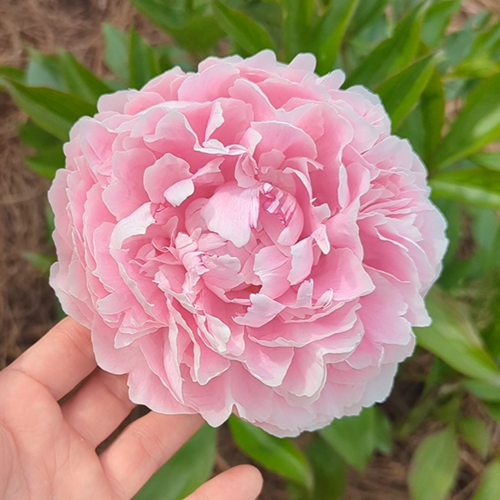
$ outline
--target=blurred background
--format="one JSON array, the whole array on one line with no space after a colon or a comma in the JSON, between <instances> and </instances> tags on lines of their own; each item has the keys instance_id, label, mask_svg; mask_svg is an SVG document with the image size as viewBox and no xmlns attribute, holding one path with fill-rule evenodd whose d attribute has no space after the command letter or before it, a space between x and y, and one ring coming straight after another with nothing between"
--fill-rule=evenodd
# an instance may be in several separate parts
<instances>
[{"instance_id":1,"label":"blurred background","mask_svg":"<svg viewBox=\"0 0 500 500\"><path fill-rule=\"evenodd\" d=\"M427 344L424 336L417 354L402 366L392 396L380 409L316 437L305 435L288 446L247 430L222 428L217 435L218 447L208 449L206 476L241 462L255 462L265 473L266 483L262 498L268 500L296 498L360 500L500 500L500 466L496 458L500 450L500 388L480 371L484 352L497 368L500 351L499 319L500 275L496 264L500 259L498 200L485 204L469 199L484 196L481 190L466 198L472 209L457 208L460 195L445 192L438 202L451 224L453 249L441 284L455 300L470 307L470 324L479 340L472 357L472 368L462 371L439 349L447 349L446 342L462 342L445 335L443 348ZM49 330L61 314L47 279L47 270L53 258L46 194L50 181L46 165L62 161L55 141L53 150L43 150L44 137L28 127L18 129L28 118L0 84L0 370ZM176 30L160 29L138 11L134 2L122 0L0 0L0 75L30 86L58 88L58 61L47 56L64 49L115 89L121 85L111 82L114 73L120 73L120 41L133 28L148 47L154 47L159 69L163 69L179 61L187 68L193 67L206 50L193 47ZM447 58L462 57L468 64L442 70L448 75L446 113L449 121L457 115L470 88L500 71L500 60L488 61L466 57L488 32L490 45L500 48L500 0L432 1L455 11L443 35L436 26L436 48L443 38ZM399 19L418 1L381 1L382 7L374 14L371 32L365 28L356 40L346 42L353 54L344 57L341 64L346 68L391 34ZM166 495L165 477L171 481L168 470L162 482L137 498L178 498L200 479L187 478L182 489ZM212 51L222 55L241 45L241 41L231 42L221 34ZM316 486L306 485L307 494L300 490L305 486L295 479L303 475L314 477ZM252 2L275 10L276 1ZM372 6L378 2L361 0L357 8ZM411 127L403 122L402 135L411 136ZM500 150L495 142L486 149L488 155ZM461 348L450 351L460 362ZM177 3L153 0L150 5ZM458 38L469 29L470 37ZM489 162L489 155L476 161ZM495 89L500 102L500 85ZM42 150L36 156L33 147Z\"/></svg>"}]
</instances>

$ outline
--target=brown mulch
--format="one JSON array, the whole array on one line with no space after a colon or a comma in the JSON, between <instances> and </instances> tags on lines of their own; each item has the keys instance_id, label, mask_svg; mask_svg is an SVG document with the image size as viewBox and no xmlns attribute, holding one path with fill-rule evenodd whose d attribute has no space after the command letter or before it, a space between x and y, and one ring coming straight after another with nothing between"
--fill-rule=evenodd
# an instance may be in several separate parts
<instances>
[{"instance_id":1,"label":"brown mulch","mask_svg":"<svg viewBox=\"0 0 500 500\"><path fill-rule=\"evenodd\" d=\"M24 150L17 137L17 128L24 118L6 94L0 93L0 369L14 359L27 347L33 343L53 324L56 313L54 296L44 277L23 257L23 253L47 251L47 232L45 224L46 191L49 183L24 167L23 156ZM100 24L105 21L125 30L133 25L153 43L163 40L165 36L140 17L127 0L0 0L0 64L22 66L25 61L27 46L33 46L45 53L55 52L60 47L67 48L94 70L101 74L106 72L103 62L103 42L100 32ZM411 454L423 437L436 428L432 426L425 426L402 441L396 441L391 456L376 455L365 473L351 472L346 500L409 500L406 480ZM462 468L457 488L450 500L468 500L484 466L483 460L472 450L463 445L461 458ZM417 382L405 384L401 382L386 407L389 415L394 408L403 413L409 410L407 399L416 397L421 389ZM222 429L220 435L220 455L217 461L217 471L246 460L230 441L227 429ZM266 487L262 495L263 500L287 500L289 497L284 483L276 476L266 473ZM461 16L461 20L486 8L500 10L500 2L496 0L471 0L466 2ZM472 400L467 400L466 409L468 415L488 419ZM429 369L424 358L413 365L418 371ZM498 429L491 424L496 444L500 442Z\"/></svg>"}]
</instances>

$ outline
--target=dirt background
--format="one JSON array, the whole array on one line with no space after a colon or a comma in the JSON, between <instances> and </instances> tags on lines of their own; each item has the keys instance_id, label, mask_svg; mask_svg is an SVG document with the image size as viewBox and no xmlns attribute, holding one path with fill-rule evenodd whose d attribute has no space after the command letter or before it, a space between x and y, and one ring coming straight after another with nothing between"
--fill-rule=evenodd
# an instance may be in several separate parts
<instances>
[{"instance_id":1,"label":"dirt background","mask_svg":"<svg viewBox=\"0 0 500 500\"><path fill-rule=\"evenodd\" d=\"M0 369L17 357L22 351L36 341L54 322L56 311L54 296L44 277L22 257L24 252L42 252L47 250L45 218L46 194L48 183L24 167L23 158L24 150L17 137L17 128L24 118L6 94L0 92ZM54 52L60 47L68 49L97 73L105 75L106 69L103 64L103 42L99 26L105 21L125 30L133 26L153 43L164 40L164 36L141 17L126 0L0 0L0 63L22 67L26 59L26 46L33 46L46 54ZM345 500L409 500L406 483L410 457L418 442L434 429L431 425L420 429L408 439L396 441L391 456L375 455L365 473L351 472ZM412 381L411 373L425 373L430 360L424 355L413 359L400 374L393 394L384 407L390 417L396 420L407 413L421 388L418 382ZM470 498L484 467L483 460L463 443L461 454L461 470L457 487L449 500L466 500ZM221 429L217 471L246 460L231 443L227 429ZM500 0L468 0L456 21L456 27L469 16L487 8L500 13ZM261 498L265 500L287 500L288 496L284 482L266 472L266 485ZM500 431L471 400L465 405L468 415L482 418L489 422L495 444L500 445Z\"/></svg>"}]
</instances>

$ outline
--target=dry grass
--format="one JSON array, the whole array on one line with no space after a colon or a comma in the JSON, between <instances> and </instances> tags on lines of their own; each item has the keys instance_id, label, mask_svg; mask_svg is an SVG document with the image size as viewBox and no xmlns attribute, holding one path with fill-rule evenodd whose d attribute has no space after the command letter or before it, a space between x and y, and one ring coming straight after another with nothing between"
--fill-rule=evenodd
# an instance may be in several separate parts
<instances>
[{"instance_id":1,"label":"dry grass","mask_svg":"<svg viewBox=\"0 0 500 500\"><path fill-rule=\"evenodd\" d=\"M22 253L29 251L43 251L47 247L44 211L48 184L23 166L23 149L17 138L17 126L24 119L5 94L0 94L0 369L43 334L55 319L55 303L53 295L44 278L39 277L36 270L22 258ZM103 45L99 27L104 20L120 28L127 28L133 25L153 42L161 41L165 37L140 17L126 0L0 0L0 64L23 65L26 55L26 46L31 45L46 53L55 52L59 46L67 48L94 70L101 74L106 72L103 62ZM391 456L375 456L365 474L351 472L346 500L405 500L409 499L406 482L411 454L423 437L436 428L433 424L420 429L409 438L395 443ZM462 446L462 467L457 488L450 500L468 500L485 465L483 460L470 448ZM386 407L389 414L407 412L418 390L418 384L400 384ZM222 430L220 438L220 456L217 462L217 470L246 460L231 443L226 430ZM268 500L286 500L288 496L284 484L276 477L267 474L267 486L261 498ZM487 8L500 12L500 0L471 0L466 2L460 20ZM488 420L481 409L471 399L466 402L467 414ZM418 374L427 369L427 359L416 360L412 366ZM500 442L499 430L490 422L497 448Z\"/></svg>"},{"instance_id":2,"label":"dry grass","mask_svg":"<svg viewBox=\"0 0 500 500\"><path fill-rule=\"evenodd\" d=\"M43 251L46 245L45 208L48 183L25 168L23 161L23 149L17 138L17 129L23 118L6 94L0 93L0 368L17 356L22 349L32 344L54 322L55 306L53 294L45 279L38 276L36 269L23 258L23 252ZM122 0L26 0L20 2L9 0L0 0L0 64L22 66L25 61L27 46L32 46L45 53L53 53L60 47L67 48L94 70L102 74L106 71L103 62L103 45L99 25L104 21L110 21L117 27L127 29L133 24L139 31L146 32L152 43L164 39L164 35L155 30L137 14L129 2Z\"/></svg>"}]
</instances>

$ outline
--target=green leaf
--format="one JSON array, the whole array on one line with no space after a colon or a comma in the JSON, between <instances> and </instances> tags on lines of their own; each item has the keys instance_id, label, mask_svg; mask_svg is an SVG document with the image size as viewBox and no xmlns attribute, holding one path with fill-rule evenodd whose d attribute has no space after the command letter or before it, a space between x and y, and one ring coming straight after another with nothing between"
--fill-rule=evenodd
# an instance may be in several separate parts
<instances>
[{"instance_id":1,"label":"green leaf","mask_svg":"<svg viewBox=\"0 0 500 500\"><path fill-rule=\"evenodd\" d=\"M27 146L37 149L41 149L58 145L62 148L62 142L54 136L48 133L36 125L32 120L29 120L19 127L19 135L23 143Z\"/></svg>"},{"instance_id":2,"label":"green leaf","mask_svg":"<svg viewBox=\"0 0 500 500\"><path fill-rule=\"evenodd\" d=\"M441 136L445 115L445 97L443 85L438 69L434 69L422 94L418 105L407 117L396 131L397 135L409 139L416 152L427 162L434 152L441 141Z\"/></svg>"},{"instance_id":3,"label":"green leaf","mask_svg":"<svg viewBox=\"0 0 500 500\"><path fill-rule=\"evenodd\" d=\"M260 429L233 416L229 420L229 426L234 439L239 448L251 458L265 467L270 470L277 473L288 480L301 486L304 490L309 491L312 489L312 473L307 459L291 440L287 439L280 439L271 435Z\"/></svg>"},{"instance_id":4,"label":"green leaf","mask_svg":"<svg viewBox=\"0 0 500 500\"><path fill-rule=\"evenodd\" d=\"M492 210L480 209L469 210L473 219L472 226L472 233L476 246L475 256L479 261L479 266L483 275L490 275L500 264L498 257L500 245L500 215L496 212ZM500 172L494 174L500 177Z\"/></svg>"},{"instance_id":5,"label":"green leaf","mask_svg":"<svg viewBox=\"0 0 500 500\"><path fill-rule=\"evenodd\" d=\"M500 153L477 153L469 158L470 160L477 165L481 167L496 171L500 171Z\"/></svg>"},{"instance_id":6,"label":"green leaf","mask_svg":"<svg viewBox=\"0 0 500 500\"><path fill-rule=\"evenodd\" d=\"M200 53L205 53L210 50L217 41L224 36L224 33L215 20L212 15L200 15L190 16L188 23L181 29L171 29L167 31L177 40L177 42L188 50Z\"/></svg>"},{"instance_id":7,"label":"green leaf","mask_svg":"<svg viewBox=\"0 0 500 500\"><path fill-rule=\"evenodd\" d=\"M394 30L393 21L388 19L384 12L375 18L358 34L353 38L349 38L349 29L344 39L342 49L336 62L336 65L343 69L349 74L372 52L375 47L392 35Z\"/></svg>"},{"instance_id":8,"label":"green leaf","mask_svg":"<svg viewBox=\"0 0 500 500\"><path fill-rule=\"evenodd\" d=\"M456 393L451 395L446 395L445 400L438 405L435 406L433 413L434 418L446 424L451 423L449 424L453 424L460 414L461 409L463 400L463 395L460 393Z\"/></svg>"},{"instance_id":9,"label":"green leaf","mask_svg":"<svg viewBox=\"0 0 500 500\"><path fill-rule=\"evenodd\" d=\"M485 402L491 402L500 403L500 388L486 383L468 379L463 381L462 384L466 389L480 399Z\"/></svg>"},{"instance_id":10,"label":"green leaf","mask_svg":"<svg viewBox=\"0 0 500 500\"><path fill-rule=\"evenodd\" d=\"M127 35L113 26L105 22L102 26L102 30L105 40L105 62L108 68L111 70L125 83L129 81L128 39Z\"/></svg>"},{"instance_id":11,"label":"green leaf","mask_svg":"<svg viewBox=\"0 0 500 500\"><path fill-rule=\"evenodd\" d=\"M36 155L25 158L29 168L42 176L51 180L53 180L58 169L63 168L65 164L65 158L62 147L62 144L56 144L55 146L47 147L41 150Z\"/></svg>"},{"instance_id":12,"label":"green leaf","mask_svg":"<svg viewBox=\"0 0 500 500\"><path fill-rule=\"evenodd\" d=\"M446 135L436 153L434 163L441 168L453 162L477 152L485 146L500 137L500 99L498 99L498 90L500 86L500 73L494 76L484 80L470 93L457 119L452 123L449 133Z\"/></svg>"},{"instance_id":13,"label":"green leaf","mask_svg":"<svg viewBox=\"0 0 500 500\"><path fill-rule=\"evenodd\" d=\"M436 355L460 373L481 381L500 386L500 370L483 347L481 339L464 310L464 305L456 302L443 291L435 285L426 298L427 307L433 323L426 328L415 328L418 344Z\"/></svg>"},{"instance_id":14,"label":"green leaf","mask_svg":"<svg viewBox=\"0 0 500 500\"><path fill-rule=\"evenodd\" d=\"M317 73L324 74L332 70L338 55L345 32L353 14L358 4L358 0L334 0L320 20L317 30L317 38L315 44L317 47L316 53L317 57Z\"/></svg>"},{"instance_id":15,"label":"green leaf","mask_svg":"<svg viewBox=\"0 0 500 500\"><path fill-rule=\"evenodd\" d=\"M473 59L477 57L486 58L494 58L500 47L500 22L498 22L488 29L478 34L469 54L468 53L467 59Z\"/></svg>"},{"instance_id":16,"label":"green leaf","mask_svg":"<svg viewBox=\"0 0 500 500\"><path fill-rule=\"evenodd\" d=\"M148 17L152 19L156 19L157 23L166 28L174 28L177 26L183 26L187 21L188 14L181 2L174 2L166 0L131 0L132 5L133 4Z\"/></svg>"},{"instance_id":17,"label":"green leaf","mask_svg":"<svg viewBox=\"0 0 500 500\"><path fill-rule=\"evenodd\" d=\"M174 51L172 47L167 45L159 46L153 48L158 63L160 74L170 69L175 66L172 60L172 54ZM177 47L178 50L181 51L183 50Z\"/></svg>"},{"instance_id":18,"label":"green leaf","mask_svg":"<svg viewBox=\"0 0 500 500\"><path fill-rule=\"evenodd\" d=\"M205 51L211 48L217 40L223 36L223 32L215 21L214 17L208 12L206 3L191 11L185 10L180 2L174 2L171 0L131 0L131 3L141 12L163 30L175 38L179 44L191 51Z\"/></svg>"},{"instance_id":19,"label":"green leaf","mask_svg":"<svg viewBox=\"0 0 500 500\"><path fill-rule=\"evenodd\" d=\"M430 48L435 48L441 43L453 15L457 13L460 8L461 0L441 0L436 2L435 2L429 7L423 23L422 32L422 41Z\"/></svg>"},{"instance_id":20,"label":"green leaf","mask_svg":"<svg viewBox=\"0 0 500 500\"><path fill-rule=\"evenodd\" d=\"M396 20L400 20L412 9L417 5L423 1L421 0L391 0L392 14Z\"/></svg>"},{"instance_id":21,"label":"green leaf","mask_svg":"<svg viewBox=\"0 0 500 500\"><path fill-rule=\"evenodd\" d=\"M428 418L434 409L437 402L437 395L432 394L425 398L421 398L417 404L413 405L410 411L400 425L396 433L397 437L403 439L407 438L413 434Z\"/></svg>"},{"instance_id":22,"label":"green leaf","mask_svg":"<svg viewBox=\"0 0 500 500\"><path fill-rule=\"evenodd\" d=\"M25 74L24 84L31 87L46 87L63 92L67 92L68 89L63 77L61 70L59 58L55 55L45 55L39 52L34 49L30 49L29 54L29 60Z\"/></svg>"},{"instance_id":23,"label":"green leaf","mask_svg":"<svg viewBox=\"0 0 500 500\"><path fill-rule=\"evenodd\" d=\"M386 416L378 407L374 407L373 415L374 419L374 449L386 455L390 454L392 446L392 431L390 422Z\"/></svg>"},{"instance_id":24,"label":"green leaf","mask_svg":"<svg viewBox=\"0 0 500 500\"><path fill-rule=\"evenodd\" d=\"M23 70L13 67L4 65L0 67L0 90L3 90L2 77L6 77L11 80L19 82L24 82L25 74Z\"/></svg>"},{"instance_id":25,"label":"green leaf","mask_svg":"<svg viewBox=\"0 0 500 500\"><path fill-rule=\"evenodd\" d=\"M159 74L159 66L154 52L150 45L133 29L131 28L129 42L129 81L132 88L139 89L154 77Z\"/></svg>"},{"instance_id":26,"label":"green leaf","mask_svg":"<svg viewBox=\"0 0 500 500\"><path fill-rule=\"evenodd\" d=\"M428 161L440 143L442 131L445 119L445 107L446 103L444 89L441 77L438 70L434 70L422 95L420 104L422 116L422 121L424 129L424 137L423 156L426 162Z\"/></svg>"},{"instance_id":27,"label":"green leaf","mask_svg":"<svg viewBox=\"0 0 500 500\"><path fill-rule=\"evenodd\" d=\"M292 60L298 53L308 51L311 37L311 33L309 28L309 24L314 4L314 0L282 0L283 23L285 46L285 57L287 61Z\"/></svg>"},{"instance_id":28,"label":"green leaf","mask_svg":"<svg viewBox=\"0 0 500 500\"><path fill-rule=\"evenodd\" d=\"M364 29L371 22L382 14L390 0L361 0L358 4L348 28L347 38L352 38Z\"/></svg>"},{"instance_id":29,"label":"green leaf","mask_svg":"<svg viewBox=\"0 0 500 500\"><path fill-rule=\"evenodd\" d=\"M497 459L490 464L484 471L480 485L471 500L491 500L500 498L500 459Z\"/></svg>"},{"instance_id":30,"label":"green leaf","mask_svg":"<svg viewBox=\"0 0 500 500\"><path fill-rule=\"evenodd\" d=\"M432 196L436 198L442 198L449 199L485 208L500 209L500 172L479 168L477 169L467 169L440 173L430 179L430 185L432 189Z\"/></svg>"},{"instance_id":31,"label":"green leaf","mask_svg":"<svg viewBox=\"0 0 500 500\"><path fill-rule=\"evenodd\" d=\"M500 403L487 403L486 402L485 407L490 415L496 422L500 423Z\"/></svg>"},{"instance_id":32,"label":"green leaf","mask_svg":"<svg viewBox=\"0 0 500 500\"><path fill-rule=\"evenodd\" d=\"M49 255L40 253L32 252L23 252L23 258L35 266L42 275L48 275L51 266L56 260L55 255Z\"/></svg>"},{"instance_id":33,"label":"green leaf","mask_svg":"<svg viewBox=\"0 0 500 500\"><path fill-rule=\"evenodd\" d=\"M428 436L421 442L412 458L409 476L409 486L412 500L444 500L455 483L459 464L459 449L455 433L452 428L448 428Z\"/></svg>"},{"instance_id":34,"label":"green leaf","mask_svg":"<svg viewBox=\"0 0 500 500\"><path fill-rule=\"evenodd\" d=\"M76 97L51 89L46 88L28 87L16 82L6 80L4 84L16 103L39 127L63 141L68 139L70 129L77 120L82 116L95 114L96 110L94 106Z\"/></svg>"},{"instance_id":35,"label":"green leaf","mask_svg":"<svg viewBox=\"0 0 500 500\"><path fill-rule=\"evenodd\" d=\"M314 487L312 499L317 500L338 500L342 498L347 484L347 468L345 463L342 459L326 442L316 437L306 448L306 454L312 466L314 477Z\"/></svg>"},{"instance_id":36,"label":"green leaf","mask_svg":"<svg viewBox=\"0 0 500 500\"><path fill-rule=\"evenodd\" d=\"M483 459L487 457L490 447L490 433L485 422L481 420L472 418L467 418L463 417L458 422L458 430L467 443L479 453Z\"/></svg>"},{"instance_id":37,"label":"green leaf","mask_svg":"<svg viewBox=\"0 0 500 500\"><path fill-rule=\"evenodd\" d=\"M204 483L211 476L216 456L217 431L206 424L160 469L156 472L148 482L135 496L133 500L179 500L183 499Z\"/></svg>"},{"instance_id":38,"label":"green leaf","mask_svg":"<svg viewBox=\"0 0 500 500\"><path fill-rule=\"evenodd\" d=\"M387 423L384 417L376 414L381 411L377 408L373 407L364 409L358 416L346 417L334 420L330 425L320 430L318 434L349 464L360 470L365 469L375 449L381 449L386 450L390 448L390 432L387 428Z\"/></svg>"},{"instance_id":39,"label":"green leaf","mask_svg":"<svg viewBox=\"0 0 500 500\"><path fill-rule=\"evenodd\" d=\"M431 368L425 379L425 385L420 397L421 402L424 398L428 400L432 393L432 390L447 383L452 379L456 379L456 372L438 357L434 357ZM435 395L440 399L448 396L445 391L439 391L440 393Z\"/></svg>"},{"instance_id":40,"label":"green leaf","mask_svg":"<svg viewBox=\"0 0 500 500\"><path fill-rule=\"evenodd\" d=\"M216 17L222 29L240 46L248 53L251 54L267 48L274 48L273 43L265 29L245 14L237 10L231 9L218 0L215 0L214 4Z\"/></svg>"},{"instance_id":41,"label":"green leaf","mask_svg":"<svg viewBox=\"0 0 500 500\"><path fill-rule=\"evenodd\" d=\"M67 86L72 94L82 98L92 104L96 104L99 97L103 94L112 92L110 88L88 69L77 61L74 56L67 51L61 49L60 54L61 67Z\"/></svg>"},{"instance_id":42,"label":"green leaf","mask_svg":"<svg viewBox=\"0 0 500 500\"><path fill-rule=\"evenodd\" d=\"M425 11L424 6L427 4L422 4L413 9L396 27L392 37L381 42L353 72L348 78L345 86L348 87L357 84L362 84L372 89L388 78L397 73L410 64L415 57L418 51L420 43L420 34L423 16Z\"/></svg>"},{"instance_id":43,"label":"green leaf","mask_svg":"<svg viewBox=\"0 0 500 500\"><path fill-rule=\"evenodd\" d=\"M429 55L412 64L402 71L387 80L379 86L375 90L380 96L391 119L393 128L396 129L403 119L408 115L418 102L420 97L426 86L436 63L436 55Z\"/></svg>"},{"instance_id":44,"label":"green leaf","mask_svg":"<svg viewBox=\"0 0 500 500\"><path fill-rule=\"evenodd\" d=\"M175 66L179 66L185 72L197 72L197 66L191 58L186 50L176 45L163 45L154 47L158 59L160 64L160 70L163 72Z\"/></svg>"},{"instance_id":45,"label":"green leaf","mask_svg":"<svg viewBox=\"0 0 500 500\"><path fill-rule=\"evenodd\" d=\"M443 74L462 62L469 54L478 36L480 31L489 20L491 13L486 11L469 18L459 31L453 32L446 37L443 44L447 58L440 64Z\"/></svg>"},{"instance_id":46,"label":"green leaf","mask_svg":"<svg viewBox=\"0 0 500 500\"><path fill-rule=\"evenodd\" d=\"M495 75L500 72L500 64L492 60L484 54L471 59L469 58L462 61L448 74L448 78L450 78L450 82L458 78L466 81L472 79L484 79Z\"/></svg>"}]
</instances>

